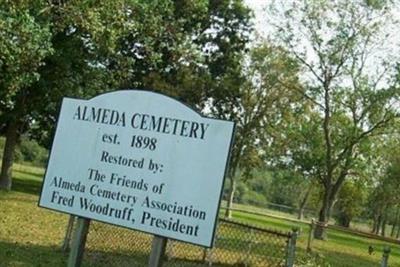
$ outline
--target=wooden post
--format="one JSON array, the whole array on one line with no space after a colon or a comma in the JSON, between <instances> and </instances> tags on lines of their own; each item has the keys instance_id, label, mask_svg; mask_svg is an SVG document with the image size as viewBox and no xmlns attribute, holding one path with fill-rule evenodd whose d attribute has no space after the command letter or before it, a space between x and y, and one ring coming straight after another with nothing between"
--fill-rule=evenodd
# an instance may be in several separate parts
<instances>
[{"instance_id":1,"label":"wooden post","mask_svg":"<svg viewBox=\"0 0 400 267\"><path fill-rule=\"evenodd\" d=\"M149 267L162 267L163 261L163 257L164 255L167 242L167 238L155 235L154 234L154 238L153 238L151 251L149 259Z\"/></svg>"},{"instance_id":2,"label":"wooden post","mask_svg":"<svg viewBox=\"0 0 400 267\"><path fill-rule=\"evenodd\" d=\"M68 267L78 267L80 266L82 262L85 245L90 223L90 220L85 218L78 217L76 224L76 228L74 234L71 249L68 260Z\"/></svg>"},{"instance_id":3,"label":"wooden post","mask_svg":"<svg viewBox=\"0 0 400 267\"><path fill-rule=\"evenodd\" d=\"M69 250L70 246L71 239L73 227L75 219L75 217L74 215L70 215L66 231L62 246L62 250L63 252L67 252Z\"/></svg>"},{"instance_id":4,"label":"wooden post","mask_svg":"<svg viewBox=\"0 0 400 267\"><path fill-rule=\"evenodd\" d=\"M381 264L381 267L388 267L388 265L389 255L391 251L390 247L386 246L385 245L383 252Z\"/></svg>"},{"instance_id":5,"label":"wooden post","mask_svg":"<svg viewBox=\"0 0 400 267\"><path fill-rule=\"evenodd\" d=\"M310 228L308 237L307 248L307 252L311 252L312 248L311 250L311 244L314 232L314 219L311 219Z\"/></svg>"},{"instance_id":6,"label":"wooden post","mask_svg":"<svg viewBox=\"0 0 400 267\"><path fill-rule=\"evenodd\" d=\"M291 236L288 241L287 252L286 262L285 267L292 267L294 266L295 258L296 242L298 234L299 229L297 228L293 228L292 231Z\"/></svg>"}]
</instances>

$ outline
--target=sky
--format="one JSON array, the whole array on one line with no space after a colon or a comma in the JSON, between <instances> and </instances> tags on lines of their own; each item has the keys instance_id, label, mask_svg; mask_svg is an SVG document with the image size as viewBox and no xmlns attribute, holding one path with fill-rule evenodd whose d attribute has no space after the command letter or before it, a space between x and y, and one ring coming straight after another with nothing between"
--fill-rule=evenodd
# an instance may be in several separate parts
<instances>
[{"instance_id":1,"label":"sky","mask_svg":"<svg viewBox=\"0 0 400 267\"><path fill-rule=\"evenodd\" d=\"M262 10L272 1L268 0L244 0L245 4L252 8L255 14L255 24L257 32L261 34L262 36L266 36L267 32L265 25L267 24L265 17L265 12Z\"/></svg>"},{"instance_id":2,"label":"sky","mask_svg":"<svg viewBox=\"0 0 400 267\"><path fill-rule=\"evenodd\" d=\"M371 62L366 64L371 68L371 73L375 71L380 62L380 58L387 58L384 53L388 53L394 58L398 58L400 54L400 32L399 27L400 19L400 5L395 5L395 8L391 10L392 16L395 20L395 24L391 24L391 27L386 28L385 31L387 33L386 38L381 40L383 41L379 46L372 50L375 55L377 62L374 61L374 57L371 57ZM263 37L267 37L268 34L272 35L272 28L268 20L267 7L275 2L280 2L275 0L244 0L246 5L253 9L255 16L254 20L256 31ZM307 54L309 61L314 61L315 57L310 51L313 49L307 49L308 53ZM307 48L308 44L306 43L301 45ZM384 81L382 85L387 85Z\"/></svg>"},{"instance_id":3,"label":"sky","mask_svg":"<svg viewBox=\"0 0 400 267\"><path fill-rule=\"evenodd\" d=\"M267 31L271 29L271 28L267 26L268 24L267 19L267 15L265 10L267 6L277 1L273 0L244 0L244 3L248 6L254 11L255 17L254 21L255 23L256 31L262 36L266 37L268 33L272 33ZM400 5L396 4L394 10L392 10L393 17L397 18L397 22L399 22L400 18ZM395 40L391 40L391 42L396 43L400 42L399 41L399 35L398 35L400 32L396 26L392 31L395 31L399 33L394 36Z\"/></svg>"}]
</instances>

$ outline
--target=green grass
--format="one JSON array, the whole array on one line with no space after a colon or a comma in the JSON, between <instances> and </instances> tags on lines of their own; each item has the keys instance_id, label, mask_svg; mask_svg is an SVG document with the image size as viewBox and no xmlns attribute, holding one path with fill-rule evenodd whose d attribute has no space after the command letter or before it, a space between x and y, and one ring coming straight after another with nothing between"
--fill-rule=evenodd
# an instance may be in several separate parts
<instances>
[{"instance_id":1,"label":"green grass","mask_svg":"<svg viewBox=\"0 0 400 267\"><path fill-rule=\"evenodd\" d=\"M14 169L13 192L0 192L0 267L29 266L66 266L67 255L61 252L61 243L63 239L68 218L67 215L38 207L37 203L44 171L40 168L15 165ZM390 267L400 266L400 247L396 245L359 236L336 230L328 230L328 241L313 240L313 255L318 255L334 267L366 267L379 266L382 254L382 250L385 245L391 246L392 250L389 260ZM299 227L301 231L298 241L298 247L297 252L298 258L306 258L306 245L309 228L308 224L300 222L295 222L278 218L249 214L241 212L233 212L234 218L243 222L287 232L294 227ZM368 245L374 246L376 252L372 255L368 255ZM140 257L142 262L146 262L147 254ZM92 249L90 255L97 257L96 251ZM128 240L125 242L133 242Z\"/></svg>"},{"instance_id":2,"label":"green grass","mask_svg":"<svg viewBox=\"0 0 400 267\"><path fill-rule=\"evenodd\" d=\"M378 266L381 259L384 246L390 246L392 250L389 259L390 266L400 266L400 249L399 245L394 244L350 234L345 232L329 229L327 233L328 239L324 241L320 240L313 240L312 245L313 253L318 254L324 257L326 261L334 267L338 266L343 267L354 267L358 266L369 267ZM308 224L299 222L295 222L264 216L249 214L235 211L232 216L241 221L265 227L287 232L296 227L300 227L300 235L297 243L300 256L305 253L309 231L310 229ZM371 244L375 250L373 255L368 255L368 248Z\"/></svg>"},{"instance_id":3,"label":"green grass","mask_svg":"<svg viewBox=\"0 0 400 267\"><path fill-rule=\"evenodd\" d=\"M66 266L67 255L62 253L60 247L65 231L68 216L55 212L40 208L37 205L43 177L44 169L40 168L15 164L13 168L13 191L9 192L0 191L0 267L29 266Z\"/></svg>"}]
</instances>

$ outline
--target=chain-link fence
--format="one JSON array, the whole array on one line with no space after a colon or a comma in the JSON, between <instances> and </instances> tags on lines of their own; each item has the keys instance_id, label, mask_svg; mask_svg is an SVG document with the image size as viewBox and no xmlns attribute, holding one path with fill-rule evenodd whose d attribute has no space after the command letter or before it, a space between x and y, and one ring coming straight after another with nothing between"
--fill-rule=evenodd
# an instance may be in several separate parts
<instances>
[{"instance_id":1,"label":"chain-link fence","mask_svg":"<svg viewBox=\"0 0 400 267\"><path fill-rule=\"evenodd\" d=\"M288 257L294 257L295 241L295 233L284 233L248 225L231 220L219 219L214 248L209 249L179 241L169 240L165 250L165 258L163 266L168 267L225 266L246 266L250 267L288 266ZM86 242L83 266L121 266L140 267L147 266L153 235L93 221L92 220Z\"/></svg>"}]
</instances>

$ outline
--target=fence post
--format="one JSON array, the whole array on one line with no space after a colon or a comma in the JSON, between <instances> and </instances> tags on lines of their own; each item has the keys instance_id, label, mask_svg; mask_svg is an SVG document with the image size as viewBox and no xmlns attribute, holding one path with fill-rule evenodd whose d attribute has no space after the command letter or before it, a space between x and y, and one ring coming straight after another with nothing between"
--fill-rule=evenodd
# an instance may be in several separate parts
<instances>
[{"instance_id":1,"label":"fence post","mask_svg":"<svg viewBox=\"0 0 400 267\"><path fill-rule=\"evenodd\" d=\"M389 255L391 251L390 247L386 246L385 245L383 252L382 258L381 267L388 267L388 263Z\"/></svg>"},{"instance_id":2,"label":"fence post","mask_svg":"<svg viewBox=\"0 0 400 267\"><path fill-rule=\"evenodd\" d=\"M289 239L288 241L287 250L286 264L284 265L287 267L293 267L294 265L295 258L296 242L298 234L299 228L295 227L297 228L293 228Z\"/></svg>"},{"instance_id":3,"label":"fence post","mask_svg":"<svg viewBox=\"0 0 400 267\"><path fill-rule=\"evenodd\" d=\"M311 244L313 237L314 232L314 228L315 224L314 223L314 219L311 219L310 228L308 237L307 248L307 252L311 252Z\"/></svg>"}]
</instances>

